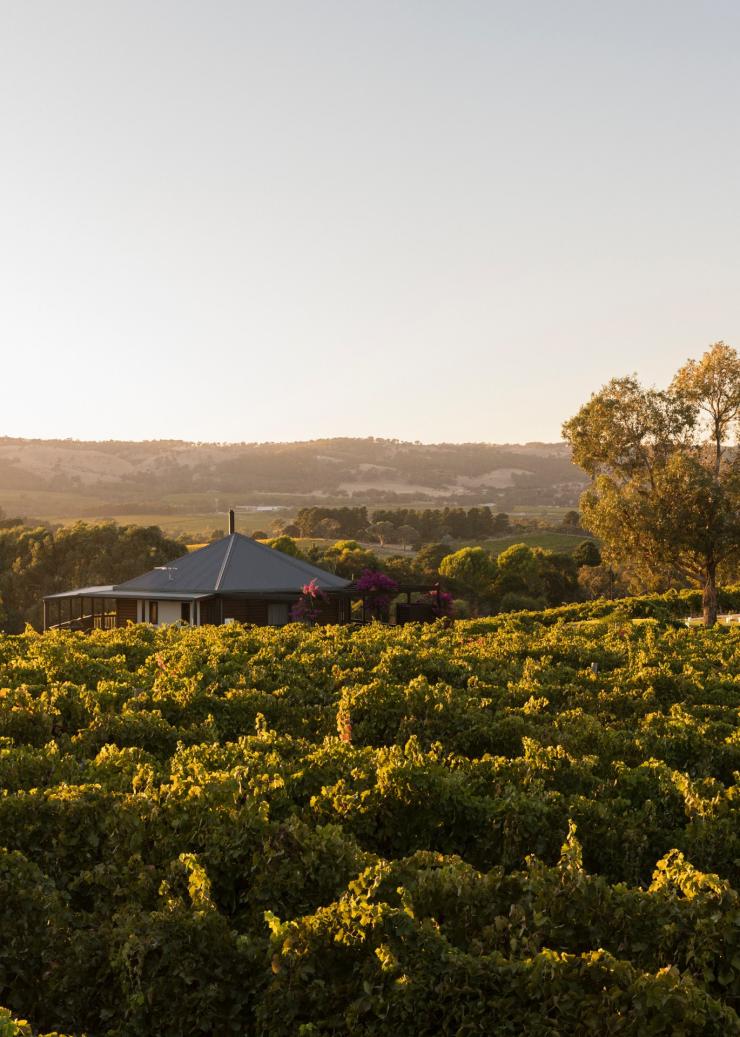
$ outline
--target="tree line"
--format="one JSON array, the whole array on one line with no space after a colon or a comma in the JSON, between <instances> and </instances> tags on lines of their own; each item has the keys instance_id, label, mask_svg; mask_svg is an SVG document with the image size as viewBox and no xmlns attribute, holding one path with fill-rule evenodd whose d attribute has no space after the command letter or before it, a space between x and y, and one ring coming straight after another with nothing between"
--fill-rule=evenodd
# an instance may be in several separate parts
<instances>
[{"instance_id":1,"label":"tree line","mask_svg":"<svg viewBox=\"0 0 740 1037\"><path fill-rule=\"evenodd\" d=\"M303 551L293 538L283 535L267 542L274 548L309 561L347 579L355 580L368 571L381 572L391 577L401 588L425 584L429 589L437 584L456 598L455 615L479 615L526 609L538 609L589 599L592 595L590 589L590 573L601 569L600 551L594 541L586 539L571 553L562 553L515 543L497 556L480 546L466 547L456 550L449 543L426 544L415 554L380 557L369 547L355 540L341 540L329 545L313 545Z\"/></svg>"},{"instance_id":2,"label":"tree line","mask_svg":"<svg viewBox=\"0 0 740 1037\"><path fill-rule=\"evenodd\" d=\"M502 512L496 513L490 506L429 508L422 509L408 508L375 509L370 516L366 506L324 507L302 507L290 523L278 523L279 532L293 537L342 538L353 538L382 543L430 543L444 539L482 539L504 535L531 527L531 522ZM566 513L561 522L553 524L538 522L538 528L569 532L582 532L578 511L572 510Z\"/></svg>"},{"instance_id":3,"label":"tree line","mask_svg":"<svg viewBox=\"0 0 740 1037\"><path fill-rule=\"evenodd\" d=\"M13 633L22 631L27 622L38 628L42 622L42 596L74 588L123 582L156 566L166 564L183 554L185 549L181 542L167 536L156 526L119 525L113 522L94 524L79 522L55 530L41 526L33 528L21 525L0 526L0 629Z\"/></svg>"}]
</instances>

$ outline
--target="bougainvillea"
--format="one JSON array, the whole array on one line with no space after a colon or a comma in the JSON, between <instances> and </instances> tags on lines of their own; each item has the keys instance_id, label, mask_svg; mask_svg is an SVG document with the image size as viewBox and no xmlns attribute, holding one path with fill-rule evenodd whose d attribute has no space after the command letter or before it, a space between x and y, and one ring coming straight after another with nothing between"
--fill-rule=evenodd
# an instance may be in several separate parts
<instances>
[{"instance_id":1,"label":"bougainvillea","mask_svg":"<svg viewBox=\"0 0 740 1037\"><path fill-rule=\"evenodd\" d=\"M383 572L365 568L355 583L355 588L362 596L366 604L367 609L371 616L378 618L384 617L392 600L399 588L396 581Z\"/></svg>"}]
</instances>

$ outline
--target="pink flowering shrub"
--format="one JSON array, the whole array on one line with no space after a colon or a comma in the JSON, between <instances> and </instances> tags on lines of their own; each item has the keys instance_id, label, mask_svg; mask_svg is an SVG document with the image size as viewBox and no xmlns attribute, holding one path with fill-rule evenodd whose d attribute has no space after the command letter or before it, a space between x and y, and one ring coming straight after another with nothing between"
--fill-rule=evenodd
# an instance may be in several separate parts
<instances>
[{"instance_id":1,"label":"pink flowering shrub","mask_svg":"<svg viewBox=\"0 0 740 1037\"><path fill-rule=\"evenodd\" d=\"M398 585L396 581L384 573L379 571L365 568L355 583L356 590L360 592L368 605L370 613L377 619L386 613L392 599L398 591Z\"/></svg>"},{"instance_id":2,"label":"pink flowering shrub","mask_svg":"<svg viewBox=\"0 0 740 1037\"><path fill-rule=\"evenodd\" d=\"M316 577L307 584L302 587L301 596L291 609L290 615L291 621L310 623L315 623L320 615L322 605L327 599L326 595L318 585Z\"/></svg>"}]
</instances>

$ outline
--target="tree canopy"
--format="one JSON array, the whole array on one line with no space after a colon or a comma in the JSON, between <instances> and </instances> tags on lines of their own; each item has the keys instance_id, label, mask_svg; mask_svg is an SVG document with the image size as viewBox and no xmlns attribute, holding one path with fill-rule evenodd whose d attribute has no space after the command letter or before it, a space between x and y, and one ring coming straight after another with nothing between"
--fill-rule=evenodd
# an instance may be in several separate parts
<instances>
[{"instance_id":1,"label":"tree canopy","mask_svg":"<svg viewBox=\"0 0 740 1037\"><path fill-rule=\"evenodd\" d=\"M740 359L734 349L718 341L697 361L690 360L678 371L667 390L646 389L633 377L613 379L589 400L563 427L563 435L572 447L574 461L592 477L592 485L580 499L584 526L604 541L610 557L654 584L690 583L703 587L705 624L712 625L717 617L717 570L736 561L740 549L740 459L737 447L738 419L740 412Z\"/></svg>"},{"instance_id":2,"label":"tree canopy","mask_svg":"<svg viewBox=\"0 0 740 1037\"><path fill-rule=\"evenodd\" d=\"M453 582L470 601L473 611L477 615L483 602L493 596L493 585L498 572L497 560L488 552L481 547L465 547L443 558L439 567L440 574Z\"/></svg>"},{"instance_id":3,"label":"tree canopy","mask_svg":"<svg viewBox=\"0 0 740 1037\"><path fill-rule=\"evenodd\" d=\"M76 587L108 584L122 582L183 555L184 544L165 536L158 527L121 526L113 522L92 524L78 522L54 531L46 527L33 528L20 526L0 530L0 600L2 604L0 620L7 631L21 631L26 622L40 625L42 596Z\"/></svg>"}]
</instances>

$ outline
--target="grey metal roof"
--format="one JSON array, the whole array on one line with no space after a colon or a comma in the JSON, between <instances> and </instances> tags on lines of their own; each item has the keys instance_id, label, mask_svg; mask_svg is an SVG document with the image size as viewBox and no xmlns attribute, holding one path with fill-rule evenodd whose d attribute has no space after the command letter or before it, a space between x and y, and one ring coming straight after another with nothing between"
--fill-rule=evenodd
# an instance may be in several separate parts
<instances>
[{"instance_id":1,"label":"grey metal roof","mask_svg":"<svg viewBox=\"0 0 740 1037\"><path fill-rule=\"evenodd\" d=\"M173 561L166 568L156 569L111 588L112 596L128 591L176 597L180 594L277 593L299 593L304 585L314 579L323 591L341 590L350 586L350 582L302 560L294 558L238 533L234 533Z\"/></svg>"},{"instance_id":2,"label":"grey metal roof","mask_svg":"<svg viewBox=\"0 0 740 1037\"><path fill-rule=\"evenodd\" d=\"M74 589L69 591L43 596L46 601L79 597L112 598L141 598L141 592L135 591L122 590L112 585L103 585ZM206 592L202 593L182 592L177 593L167 592L158 592L156 597L160 600L194 600L211 596Z\"/></svg>"},{"instance_id":3,"label":"grey metal roof","mask_svg":"<svg viewBox=\"0 0 740 1037\"><path fill-rule=\"evenodd\" d=\"M113 589L112 585L102 586L92 586L44 596L44 600L61 599L76 596L90 596L99 597L112 596Z\"/></svg>"}]
</instances>

